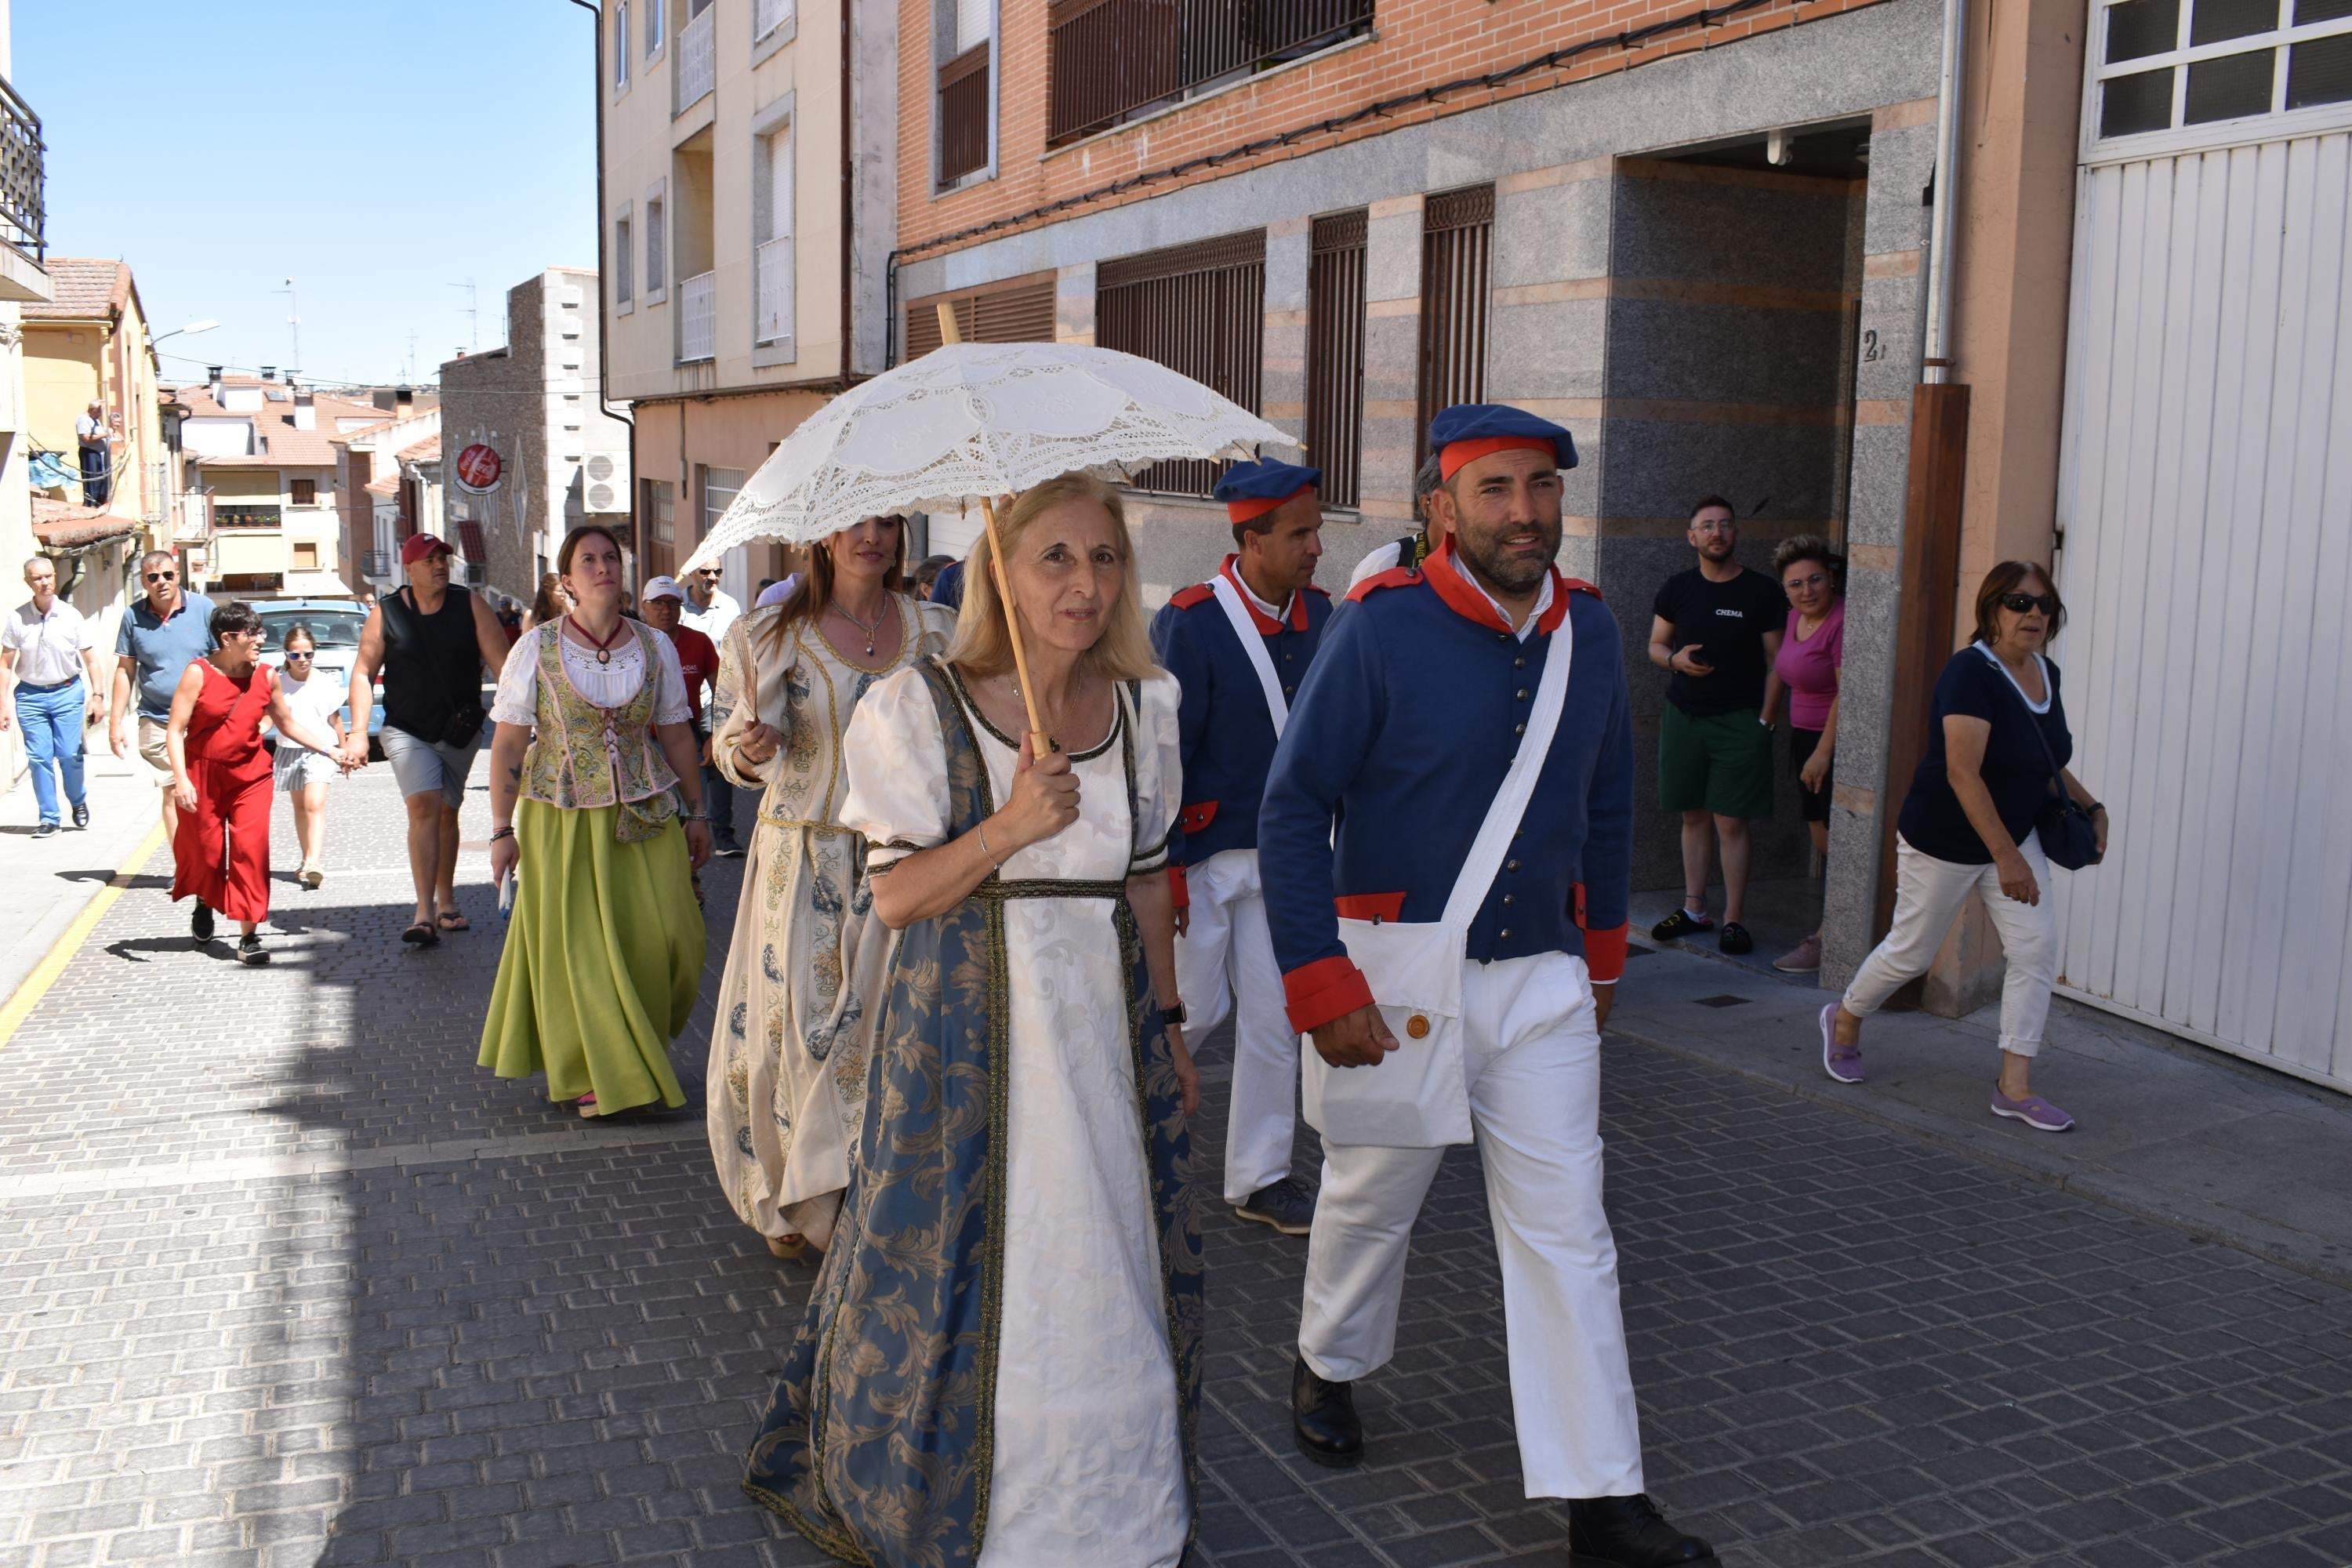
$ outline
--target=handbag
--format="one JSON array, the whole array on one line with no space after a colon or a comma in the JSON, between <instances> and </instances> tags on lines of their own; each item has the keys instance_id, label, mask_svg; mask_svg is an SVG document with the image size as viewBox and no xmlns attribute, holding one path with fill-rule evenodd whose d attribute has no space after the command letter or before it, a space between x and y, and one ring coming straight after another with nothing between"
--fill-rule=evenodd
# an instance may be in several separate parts
<instances>
[{"instance_id":1,"label":"handbag","mask_svg":"<svg viewBox=\"0 0 2352 1568\"><path fill-rule=\"evenodd\" d=\"M1463 984L1468 930L1501 867L1513 835L1526 813L1562 712L1571 661L1573 630L1564 622L1553 637L1524 733L1436 922L1403 922L1341 918L1337 923L1349 959L1365 976L1377 1007L1400 1047L1372 1067L1334 1068L1308 1045L1303 1052L1302 1105L1307 1121L1327 1138L1341 1144L1423 1148L1471 1142L1473 1135L1465 1063Z\"/></svg>"},{"instance_id":2,"label":"handbag","mask_svg":"<svg viewBox=\"0 0 2352 1568\"><path fill-rule=\"evenodd\" d=\"M2050 863L2066 870L2081 869L2097 864L2102 858L2095 821L2065 787L2063 773L2035 712L2004 669L2002 673L2026 714L2030 728L2041 745L2051 774L2047 786L2051 796L2037 809L2034 831Z\"/></svg>"}]
</instances>

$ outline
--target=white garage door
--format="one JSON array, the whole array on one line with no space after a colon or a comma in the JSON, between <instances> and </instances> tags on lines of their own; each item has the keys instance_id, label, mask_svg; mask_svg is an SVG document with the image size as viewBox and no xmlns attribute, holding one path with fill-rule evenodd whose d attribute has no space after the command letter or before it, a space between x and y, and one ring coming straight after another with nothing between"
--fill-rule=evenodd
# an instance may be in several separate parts
<instances>
[{"instance_id":1,"label":"white garage door","mask_svg":"<svg viewBox=\"0 0 2352 1568\"><path fill-rule=\"evenodd\" d=\"M2075 770L2111 806L2116 850L2107 867L2058 879L2063 991L2314 1079L2352 1089L2352 275L2346 267L2352 149L2342 102L2313 103L2310 68L2288 98L2298 45L2352 41L2296 22L2289 0L2270 34L2201 45L2186 0L2150 48L2146 16L2134 46L2096 31L2079 192L2061 495L2060 584L2073 618L2056 651L2077 743ZM2199 66L2233 61L2242 95L2254 96L2250 59L2269 55L2261 113L2208 127L2199 122ZM2111 28L2144 0L2099 7Z\"/></svg>"}]
</instances>

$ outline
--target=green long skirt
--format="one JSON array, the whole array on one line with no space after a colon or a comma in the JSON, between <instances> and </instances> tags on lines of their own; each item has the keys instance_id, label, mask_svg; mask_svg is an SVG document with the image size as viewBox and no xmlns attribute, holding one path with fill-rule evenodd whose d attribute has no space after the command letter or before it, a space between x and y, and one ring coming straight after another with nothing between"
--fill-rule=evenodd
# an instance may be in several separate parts
<instances>
[{"instance_id":1,"label":"green long skirt","mask_svg":"<svg viewBox=\"0 0 2352 1568\"><path fill-rule=\"evenodd\" d=\"M693 895L687 840L676 820L652 840L616 842L614 807L566 810L527 799L519 805L520 879L478 1060L507 1079L544 1072L551 1101L568 1102L593 1090L600 1115L652 1103L683 1106L685 1097L667 1058L667 1044L689 1022L705 962L705 922Z\"/></svg>"}]
</instances>

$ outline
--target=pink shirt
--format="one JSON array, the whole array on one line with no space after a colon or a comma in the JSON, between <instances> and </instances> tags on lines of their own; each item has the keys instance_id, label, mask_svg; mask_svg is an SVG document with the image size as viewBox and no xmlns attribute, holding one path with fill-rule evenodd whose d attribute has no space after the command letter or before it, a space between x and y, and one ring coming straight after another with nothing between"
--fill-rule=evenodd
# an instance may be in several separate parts
<instances>
[{"instance_id":1,"label":"pink shirt","mask_svg":"<svg viewBox=\"0 0 2352 1568\"><path fill-rule=\"evenodd\" d=\"M1799 642L1799 612L1790 608L1774 669L1790 692L1789 721L1797 728L1818 731L1827 725L1831 705L1839 689L1838 671L1843 657L1843 602L1839 598L1809 640Z\"/></svg>"}]
</instances>

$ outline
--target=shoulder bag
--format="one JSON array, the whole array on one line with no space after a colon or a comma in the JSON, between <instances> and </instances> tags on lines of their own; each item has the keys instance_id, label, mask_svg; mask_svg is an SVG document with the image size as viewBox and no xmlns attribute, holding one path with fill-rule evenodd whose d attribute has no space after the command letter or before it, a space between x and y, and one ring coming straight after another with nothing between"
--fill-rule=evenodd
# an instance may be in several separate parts
<instances>
[{"instance_id":1,"label":"shoulder bag","mask_svg":"<svg viewBox=\"0 0 2352 1568\"><path fill-rule=\"evenodd\" d=\"M2066 788L2063 772L2034 710L2004 668L1995 670L2015 696L2030 728L2042 750L2051 775L2047 787L2050 796L2036 812L2035 831L2046 857L2053 865L2071 871L2097 864L2101 858L2095 821ZM2044 665L2044 675L2055 700L2055 684Z\"/></svg>"},{"instance_id":2,"label":"shoulder bag","mask_svg":"<svg viewBox=\"0 0 2352 1568\"><path fill-rule=\"evenodd\" d=\"M1396 1147L1433 1147L1469 1142L1473 1137L1464 1053L1463 984L1468 931L1528 808L1561 716L1571 661L1573 625L1565 620L1554 633L1523 737L1454 884L1441 920L1434 922L1389 922L1342 918L1337 923L1349 958L1366 978L1377 1006L1400 1048L1372 1067L1334 1068L1308 1044L1303 1051L1303 1107L1307 1121L1328 1139L1343 1144Z\"/></svg>"}]
</instances>

